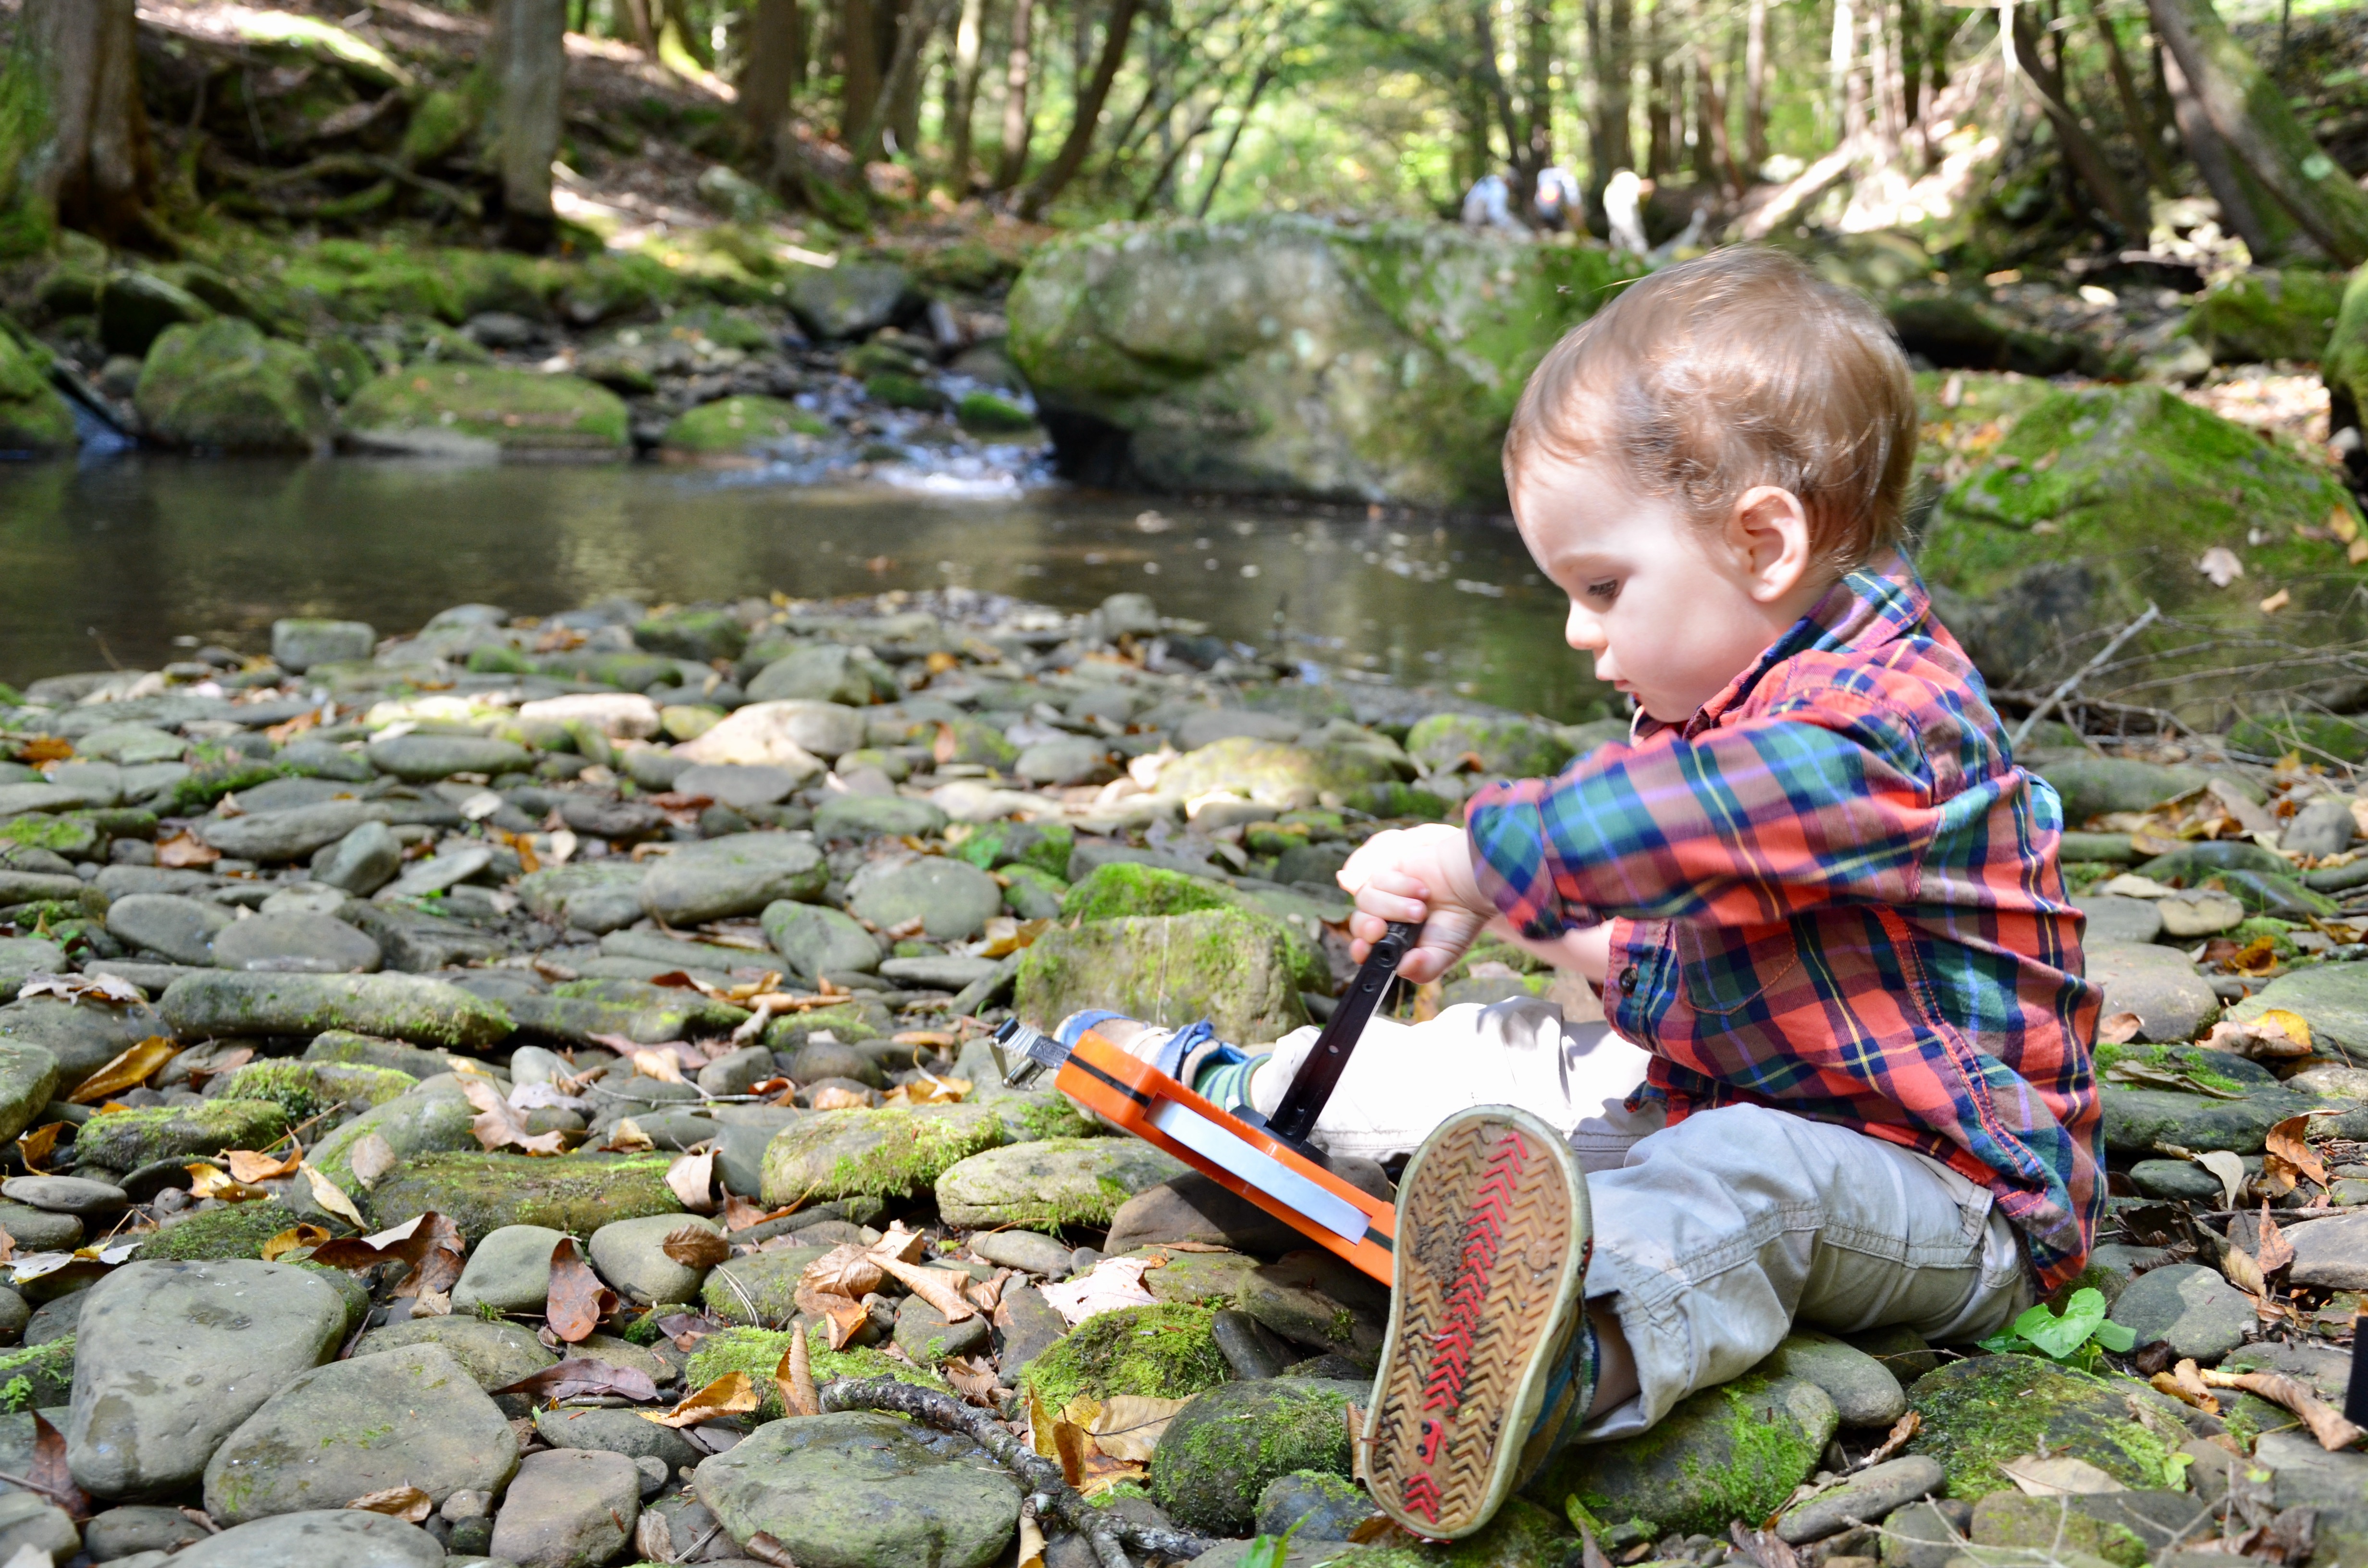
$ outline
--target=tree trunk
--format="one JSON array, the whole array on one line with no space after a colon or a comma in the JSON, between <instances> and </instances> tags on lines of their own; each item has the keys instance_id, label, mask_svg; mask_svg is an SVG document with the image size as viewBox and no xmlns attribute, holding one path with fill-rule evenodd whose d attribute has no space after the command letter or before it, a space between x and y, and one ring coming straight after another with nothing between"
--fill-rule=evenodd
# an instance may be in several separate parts
<instances>
[{"instance_id":1,"label":"tree trunk","mask_svg":"<svg viewBox=\"0 0 2368 1568\"><path fill-rule=\"evenodd\" d=\"M1731 196L1740 197L1746 186L1730 143L1725 108L1716 85L1714 60L1708 43L1698 39L1696 45L1696 72L1699 83L1700 105L1699 122L1707 142L1702 149L1702 167L1712 168L1711 158L1715 157L1715 174Z\"/></svg>"},{"instance_id":2,"label":"tree trunk","mask_svg":"<svg viewBox=\"0 0 2368 1568\"><path fill-rule=\"evenodd\" d=\"M2257 262L2268 264L2283 256L2297 233L2285 211L2232 155L2215 130L2176 59L2167 49L2157 56L2180 135L2206 186L2221 210L2221 228L2242 239Z\"/></svg>"},{"instance_id":3,"label":"tree trunk","mask_svg":"<svg viewBox=\"0 0 2368 1568\"><path fill-rule=\"evenodd\" d=\"M1852 73L1855 57L1856 17L1850 0L1836 0L1828 63L1828 98L1833 119L1832 140L1838 143L1854 139L1861 129L1852 112L1857 98Z\"/></svg>"},{"instance_id":4,"label":"tree trunk","mask_svg":"<svg viewBox=\"0 0 2368 1568\"><path fill-rule=\"evenodd\" d=\"M878 41L879 29L874 0L841 0L840 37L842 84L841 131L859 165L877 156L877 114L882 86ZM865 126L872 127L871 134L859 144L858 138Z\"/></svg>"},{"instance_id":5,"label":"tree trunk","mask_svg":"<svg viewBox=\"0 0 2368 1568\"><path fill-rule=\"evenodd\" d=\"M768 146L776 129L788 111L795 85L803 74L804 39L799 0L756 0L751 16L746 65L739 81L739 107L751 143Z\"/></svg>"},{"instance_id":6,"label":"tree trunk","mask_svg":"<svg viewBox=\"0 0 2368 1568\"><path fill-rule=\"evenodd\" d=\"M509 247L536 253L548 248L554 234L551 167L559 145L564 62L565 0L499 0L486 57L495 72L498 130L497 162L503 184L503 240Z\"/></svg>"},{"instance_id":7,"label":"tree trunk","mask_svg":"<svg viewBox=\"0 0 2368 1568\"><path fill-rule=\"evenodd\" d=\"M1615 171L1634 165L1632 131L1633 0L1600 0L1602 28L1595 48L1598 111L1592 138L1595 166L1591 172L1590 189L1599 192Z\"/></svg>"},{"instance_id":8,"label":"tree trunk","mask_svg":"<svg viewBox=\"0 0 2368 1568\"><path fill-rule=\"evenodd\" d=\"M1032 133L1030 92L1031 71L1031 28L1034 0L1013 0L1010 40L1006 66L999 167L994 184L997 191L1016 188L1025 173Z\"/></svg>"},{"instance_id":9,"label":"tree trunk","mask_svg":"<svg viewBox=\"0 0 2368 1568\"><path fill-rule=\"evenodd\" d=\"M652 0L620 0L635 45L647 58L655 59L657 54L657 40L651 11Z\"/></svg>"},{"instance_id":10,"label":"tree trunk","mask_svg":"<svg viewBox=\"0 0 2368 1568\"><path fill-rule=\"evenodd\" d=\"M684 0L665 0L665 21L661 28L662 41L665 35L670 34L681 54L701 70L712 71L714 62L712 49L708 33L692 22Z\"/></svg>"},{"instance_id":11,"label":"tree trunk","mask_svg":"<svg viewBox=\"0 0 2368 1568\"><path fill-rule=\"evenodd\" d=\"M1275 68L1269 63L1260 67L1235 122L1229 131L1195 210L1195 219L1206 220L1224 176L1260 97L1274 77Z\"/></svg>"},{"instance_id":12,"label":"tree trunk","mask_svg":"<svg viewBox=\"0 0 2368 1568\"><path fill-rule=\"evenodd\" d=\"M1142 0L1113 0L1100 56L1092 76L1079 95L1071 128L1056 155L1022 195L1019 206L1021 215L1033 221L1076 176L1090 149L1108 95L1122 61Z\"/></svg>"},{"instance_id":13,"label":"tree trunk","mask_svg":"<svg viewBox=\"0 0 2368 1568\"><path fill-rule=\"evenodd\" d=\"M36 106L28 124L47 127L47 139L30 152L31 190L64 226L116 241L153 242L154 236L144 210L154 180L154 155L139 91L133 0L27 0L19 18L20 48L30 47L34 78L47 105L46 118Z\"/></svg>"},{"instance_id":14,"label":"tree trunk","mask_svg":"<svg viewBox=\"0 0 2368 1568\"><path fill-rule=\"evenodd\" d=\"M2149 230L2145 204L2129 192L2099 143L2081 124L2068 97L2059 63L2050 63L2040 45L2026 6L2014 10L2014 45L2019 64L2049 119L2068 165L2105 218L2121 232L2118 237L2124 243L2142 242Z\"/></svg>"},{"instance_id":15,"label":"tree trunk","mask_svg":"<svg viewBox=\"0 0 2368 1568\"><path fill-rule=\"evenodd\" d=\"M1489 99L1506 142L1513 176L1510 182L1514 210L1526 213L1534 190L1537 167L1530 162L1531 139L1516 115L1509 89L1498 66L1497 46L1489 14L1491 0L1474 0L1472 8L1477 80Z\"/></svg>"},{"instance_id":16,"label":"tree trunk","mask_svg":"<svg viewBox=\"0 0 2368 1568\"><path fill-rule=\"evenodd\" d=\"M1553 30L1550 0L1525 0L1524 75L1524 111L1528 123L1528 163L1533 189L1536 173L1553 165L1554 122L1552 86Z\"/></svg>"},{"instance_id":17,"label":"tree trunk","mask_svg":"<svg viewBox=\"0 0 2368 1568\"><path fill-rule=\"evenodd\" d=\"M1662 9L1668 0L1655 0L1646 22L1647 88L1647 142L1645 177L1658 181L1673 168L1668 86L1669 66L1664 45Z\"/></svg>"},{"instance_id":18,"label":"tree trunk","mask_svg":"<svg viewBox=\"0 0 2368 1568\"><path fill-rule=\"evenodd\" d=\"M937 29L937 6L929 0L901 0L896 11L894 40L890 49L886 85L889 105L883 124L894 134L896 152L909 157L916 153L921 100L921 59Z\"/></svg>"},{"instance_id":19,"label":"tree trunk","mask_svg":"<svg viewBox=\"0 0 2368 1568\"><path fill-rule=\"evenodd\" d=\"M973 123L983 53L984 0L962 0L948 77L945 114L949 149L947 182L957 199L971 192Z\"/></svg>"},{"instance_id":20,"label":"tree trunk","mask_svg":"<svg viewBox=\"0 0 2368 1568\"><path fill-rule=\"evenodd\" d=\"M1755 173L1769 156L1766 103L1768 0L1749 0L1747 17L1744 115L1747 157Z\"/></svg>"},{"instance_id":21,"label":"tree trunk","mask_svg":"<svg viewBox=\"0 0 2368 1568\"><path fill-rule=\"evenodd\" d=\"M2214 131L2311 238L2347 268L2368 260L2368 198L2318 144L2292 110L2283 93L2229 35L2209 0L2148 0L2156 28L2180 66Z\"/></svg>"},{"instance_id":22,"label":"tree trunk","mask_svg":"<svg viewBox=\"0 0 2368 1568\"><path fill-rule=\"evenodd\" d=\"M2092 14L2106 56L2110 74L2124 122L2146 165L2150 187L2167 194L2177 194L2172 174L2163 153L2159 131L2140 97L2119 38L2116 23L2100 10Z\"/></svg>"}]
</instances>

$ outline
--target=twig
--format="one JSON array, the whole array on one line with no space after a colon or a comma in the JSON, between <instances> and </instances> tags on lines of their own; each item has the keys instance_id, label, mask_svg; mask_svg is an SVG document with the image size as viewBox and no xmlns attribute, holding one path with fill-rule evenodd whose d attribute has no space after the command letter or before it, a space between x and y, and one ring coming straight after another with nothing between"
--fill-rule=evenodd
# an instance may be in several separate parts
<instances>
[{"instance_id":1,"label":"twig","mask_svg":"<svg viewBox=\"0 0 2368 1568\"><path fill-rule=\"evenodd\" d=\"M2123 644L2160 617L2159 606L2150 601L2145 612L2113 636L2100 652L2065 680L2028 715L2010 738L2010 749L2020 751L2034 728L2061 700L2071 694L2089 674L2104 665Z\"/></svg>"},{"instance_id":2,"label":"twig","mask_svg":"<svg viewBox=\"0 0 2368 1568\"><path fill-rule=\"evenodd\" d=\"M1130 1568L1121 1541L1147 1553L1187 1561L1208 1550L1211 1543L1200 1537L1174 1528L1139 1525L1091 1506L1067 1482L1060 1465L1031 1451L985 1411L975 1410L950 1395L884 1379L836 1381L820 1392L825 1412L867 1409L900 1414L977 1442L999 1463L1019 1474L1032 1491L1045 1495L1065 1522L1087 1537L1103 1568Z\"/></svg>"},{"instance_id":3,"label":"twig","mask_svg":"<svg viewBox=\"0 0 2368 1568\"><path fill-rule=\"evenodd\" d=\"M60 1498L68 1498L72 1494L64 1489L6 1471L0 1471L0 1481Z\"/></svg>"}]
</instances>

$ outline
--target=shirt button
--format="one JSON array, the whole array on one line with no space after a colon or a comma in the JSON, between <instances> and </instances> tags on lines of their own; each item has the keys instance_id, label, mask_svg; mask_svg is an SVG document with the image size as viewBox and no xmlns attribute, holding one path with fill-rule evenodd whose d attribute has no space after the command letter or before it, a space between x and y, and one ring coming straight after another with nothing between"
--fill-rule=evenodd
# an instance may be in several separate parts
<instances>
[{"instance_id":1,"label":"shirt button","mask_svg":"<svg viewBox=\"0 0 2368 1568\"><path fill-rule=\"evenodd\" d=\"M1618 985L1622 990L1633 991L1639 977L1639 970L1635 964L1628 964L1621 972L1618 979Z\"/></svg>"}]
</instances>

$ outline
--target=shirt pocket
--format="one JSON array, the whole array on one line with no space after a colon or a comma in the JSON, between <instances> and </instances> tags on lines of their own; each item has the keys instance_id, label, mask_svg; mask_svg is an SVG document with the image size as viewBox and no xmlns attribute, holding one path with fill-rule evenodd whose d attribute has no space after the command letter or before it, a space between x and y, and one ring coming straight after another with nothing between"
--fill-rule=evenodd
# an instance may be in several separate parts
<instances>
[{"instance_id":1,"label":"shirt pocket","mask_svg":"<svg viewBox=\"0 0 2368 1568\"><path fill-rule=\"evenodd\" d=\"M1754 1004L1773 985L1797 971L1801 964L1799 937L1791 922L1777 922L1737 926L1706 926L1684 921L1672 924L1671 942L1688 1003L1698 1014L1731 1015Z\"/></svg>"}]
</instances>

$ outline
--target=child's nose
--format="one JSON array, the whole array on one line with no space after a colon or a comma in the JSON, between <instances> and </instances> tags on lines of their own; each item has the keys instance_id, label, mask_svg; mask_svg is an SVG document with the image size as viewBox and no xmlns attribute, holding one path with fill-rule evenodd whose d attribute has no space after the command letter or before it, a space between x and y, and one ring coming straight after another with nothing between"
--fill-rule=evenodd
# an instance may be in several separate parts
<instances>
[{"instance_id":1,"label":"child's nose","mask_svg":"<svg viewBox=\"0 0 2368 1568\"><path fill-rule=\"evenodd\" d=\"M1567 644L1576 650L1592 653L1601 653L1607 641L1600 619L1574 603L1566 620L1565 638Z\"/></svg>"}]
</instances>

